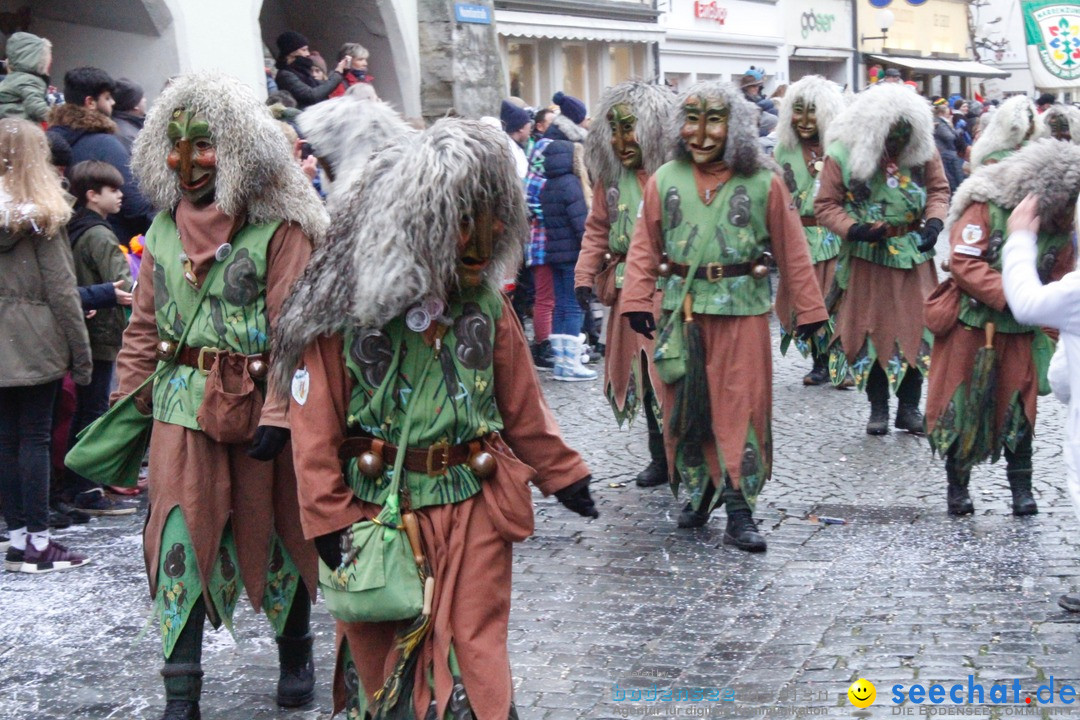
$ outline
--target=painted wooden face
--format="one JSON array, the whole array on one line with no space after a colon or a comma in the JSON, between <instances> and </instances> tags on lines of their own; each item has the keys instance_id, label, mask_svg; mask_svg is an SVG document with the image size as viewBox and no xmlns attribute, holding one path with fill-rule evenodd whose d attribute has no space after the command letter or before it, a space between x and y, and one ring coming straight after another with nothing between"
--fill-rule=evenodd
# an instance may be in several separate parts
<instances>
[{"instance_id":1,"label":"painted wooden face","mask_svg":"<svg viewBox=\"0 0 1080 720\"><path fill-rule=\"evenodd\" d=\"M799 138L805 141L816 141L819 137L819 130L817 121L815 105L800 98L794 101L792 108L792 126Z\"/></svg>"},{"instance_id":2,"label":"painted wooden face","mask_svg":"<svg viewBox=\"0 0 1080 720\"><path fill-rule=\"evenodd\" d=\"M1072 140L1071 131L1067 117L1061 114L1054 114L1048 120L1048 125L1052 139L1059 140L1068 142Z\"/></svg>"},{"instance_id":3,"label":"painted wooden face","mask_svg":"<svg viewBox=\"0 0 1080 720\"><path fill-rule=\"evenodd\" d=\"M680 135L695 164L704 164L720 159L723 155L727 139L730 116L730 109L722 98L697 96L689 98L683 108L683 124L680 131Z\"/></svg>"},{"instance_id":4,"label":"painted wooden face","mask_svg":"<svg viewBox=\"0 0 1080 720\"><path fill-rule=\"evenodd\" d=\"M895 159L900 155L910 142L912 135L912 126L908 122L901 120L891 127L885 141L885 152L888 157Z\"/></svg>"},{"instance_id":5,"label":"painted wooden face","mask_svg":"<svg viewBox=\"0 0 1080 720\"><path fill-rule=\"evenodd\" d=\"M212 201L216 187L216 146L207 122L202 115L179 107L173 113L167 128L167 135L172 145L166 159L167 164L179 177L181 191L186 200L196 205L204 205Z\"/></svg>"},{"instance_id":6,"label":"painted wooden face","mask_svg":"<svg viewBox=\"0 0 1080 720\"><path fill-rule=\"evenodd\" d=\"M631 107L625 104L617 104L607 114L606 118L612 133L612 146L615 153L624 167L629 170L636 170L642 166L642 151L636 136L637 119Z\"/></svg>"},{"instance_id":7,"label":"painted wooden face","mask_svg":"<svg viewBox=\"0 0 1080 720\"><path fill-rule=\"evenodd\" d=\"M469 216L463 217L461 224L461 235L458 244L458 278L462 287L476 287L482 284L492 257L495 237L503 231L504 226L501 220L496 219L489 208Z\"/></svg>"}]
</instances>

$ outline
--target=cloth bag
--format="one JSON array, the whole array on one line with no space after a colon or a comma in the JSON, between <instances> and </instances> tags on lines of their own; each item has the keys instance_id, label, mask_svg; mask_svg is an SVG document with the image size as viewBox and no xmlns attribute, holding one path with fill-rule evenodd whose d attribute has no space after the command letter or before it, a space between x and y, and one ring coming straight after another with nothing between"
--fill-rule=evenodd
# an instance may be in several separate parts
<instances>
[{"instance_id":1,"label":"cloth bag","mask_svg":"<svg viewBox=\"0 0 1080 720\"><path fill-rule=\"evenodd\" d=\"M217 357L207 378L203 396L196 418L201 429L215 442L227 444L250 443L254 438L263 406L263 393L255 384L248 369L248 357L234 353L221 353Z\"/></svg>"},{"instance_id":2,"label":"cloth bag","mask_svg":"<svg viewBox=\"0 0 1080 720\"><path fill-rule=\"evenodd\" d=\"M927 328L935 337L943 337L949 334L958 322L960 308L961 292L953 277L950 277L938 284L935 289L927 298L924 305L924 321Z\"/></svg>"},{"instance_id":3,"label":"cloth bag","mask_svg":"<svg viewBox=\"0 0 1080 720\"><path fill-rule=\"evenodd\" d=\"M195 312L189 320L177 344L173 356L159 363L159 367L133 392L117 401L109 410L77 434L77 441L65 457L65 465L74 472L98 484L119 487L134 487L137 483L142 462L146 452L153 423L153 415L142 413L135 401L136 397L166 371L174 368L177 354L184 345L194 320L211 284L211 276L218 264L214 263L207 275L197 300Z\"/></svg>"},{"instance_id":4,"label":"cloth bag","mask_svg":"<svg viewBox=\"0 0 1080 720\"><path fill-rule=\"evenodd\" d=\"M614 305L618 297L617 278L617 269L620 261L614 258L612 258L597 275L594 282L594 291L599 301L605 306L610 307Z\"/></svg>"},{"instance_id":5,"label":"cloth bag","mask_svg":"<svg viewBox=\"0 0 1080 720\"><path fill-rule=\"evenodd\" d=\"M658 377L666 384L673 384L681 380L687 373L687 359L685 349L685 329L682 309L688 297L693 278L699 268L707 243L698 243L698 250L691 262L684 280L679 302L675 309L668 314L666 318L662 316L654 351L654 364Z\"/></svg>"}]
</instances>

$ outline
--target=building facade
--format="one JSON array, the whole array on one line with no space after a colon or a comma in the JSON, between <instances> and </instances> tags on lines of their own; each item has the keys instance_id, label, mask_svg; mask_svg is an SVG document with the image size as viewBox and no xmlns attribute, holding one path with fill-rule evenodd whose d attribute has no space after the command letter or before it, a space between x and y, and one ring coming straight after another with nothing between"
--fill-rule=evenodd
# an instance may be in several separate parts
<instances>
[{"instance_id":1,"label":"building facade","mask_svg":"<svg viewBox=\"0 0 1080 720\"><path fill-rule=\"evenodd\" d=\"M855 67L853 41L852 2L848 0L789 0L785 6L785 37L790 77L793 82L806 75L814 74L823 76L842 86L852 87Z\"/></svg>"}]
</instances>

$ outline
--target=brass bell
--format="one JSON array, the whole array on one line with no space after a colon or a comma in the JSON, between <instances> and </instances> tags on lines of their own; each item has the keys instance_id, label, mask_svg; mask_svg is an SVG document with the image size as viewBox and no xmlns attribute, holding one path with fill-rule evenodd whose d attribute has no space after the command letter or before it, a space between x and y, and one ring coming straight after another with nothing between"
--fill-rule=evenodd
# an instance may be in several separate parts
<instances>
[{"instance_id":1,"label":"brass bell","mask_svg":"<svg viewBox=\"0 0 1080 720\"><path fill-rule=\"evenodd\" d=\"M250 377L256 380L261 380L266 377L268 370L266 363L261 359L257 358L249 361L247 369Z\"/></svg>"},{"instance_id":2,"label":"brass bell","mask_svg":"<svg viewBox=\"0 0 1080 720\"><path fill-rule=\"evenodd\" d=\"M769 267L763 264L758 264L753 266L751 273L754 278L759 280L765 278L769 273Z\"/></svg>"},{"instance_id":3,"label":"brass bell","mask_svg":"<svg viewBox=\"0 0 1080 720\"><path fill-rule=\"evenodd\" d=\"M980 303L977 299L973 298L969 298L969 306L973 309L977 309L980 307Z\"/></svg>"},{"instance_id":4,"label":"brass bell","mask_svg":"<svg viewBox=\"0 0 1080 720\"><path fill-rule=\"evenodd\" d=\"M613 258L612 254L609 252L605 252L603 259L605 262L610 263Z\"/></svg>"},{"instance_id":5,"label":"brass bell","mask_svg":"<svg viewBox=\"0 0 1080 720\"><path fill-rule=\"evenodd\" d=\"M155 351L156 359L161 360L167 360L173 357L177 348L176 343L168 340L160 340L157 345Z\"/></svg>"},{"instance_id":6,"label":"brass bell","mask_svg":"<svg viewBox=\"0 0 1080 720\"><path fill-rule=\"evenodd\" d=\"M496 467L496 463L494 457L489 453L485 451L480 451L469 458L469 467L477 478L483 480L489 478L494 474Z\"/></svg>"},{"instance_id":7,"label":"brass bell","mask_svg":"<svg viewBox=\"0 0 1080 720\"><path fill-rule=\"evenodd\" d=\"M665 260L659 264L658 269L659 275L662 277L669 277L672 273L670 264Z\"/></svg>"},{"instance_id":8,"label":"brass bell","mask_svg":"<svg viewBox=\"0 0 1080 720\"><path fill-rule=\"evenodd\" d=\"M372 479L381 477L384 469L384 463L382 457L370 451L366 451L359 456L357 463L358 471L365 477Z\"/></svg>"}]
</instances>

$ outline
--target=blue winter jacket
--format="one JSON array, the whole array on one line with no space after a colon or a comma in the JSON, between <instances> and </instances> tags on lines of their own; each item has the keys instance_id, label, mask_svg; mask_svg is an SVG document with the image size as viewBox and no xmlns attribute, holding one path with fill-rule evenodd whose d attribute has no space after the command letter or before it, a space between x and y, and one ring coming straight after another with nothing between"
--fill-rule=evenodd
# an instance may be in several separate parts
<instances>
[{"instance_id":1,"label":"blue winter jacket","mask_svg":"<svg viewBox=\"0 0 1080 720\"><path fill-rule=\"evenodd\" d=\"M552 140L544 152L544 174L547 180L539 194L546 237L543 264L577 263L588 210L581 180L574 172L574 142L558 127L569 123L573 128L570 132L582 138L585 132L560 115L557 120L564 122L553 122L544 135Z\"/></svg>"}]
</instances>

